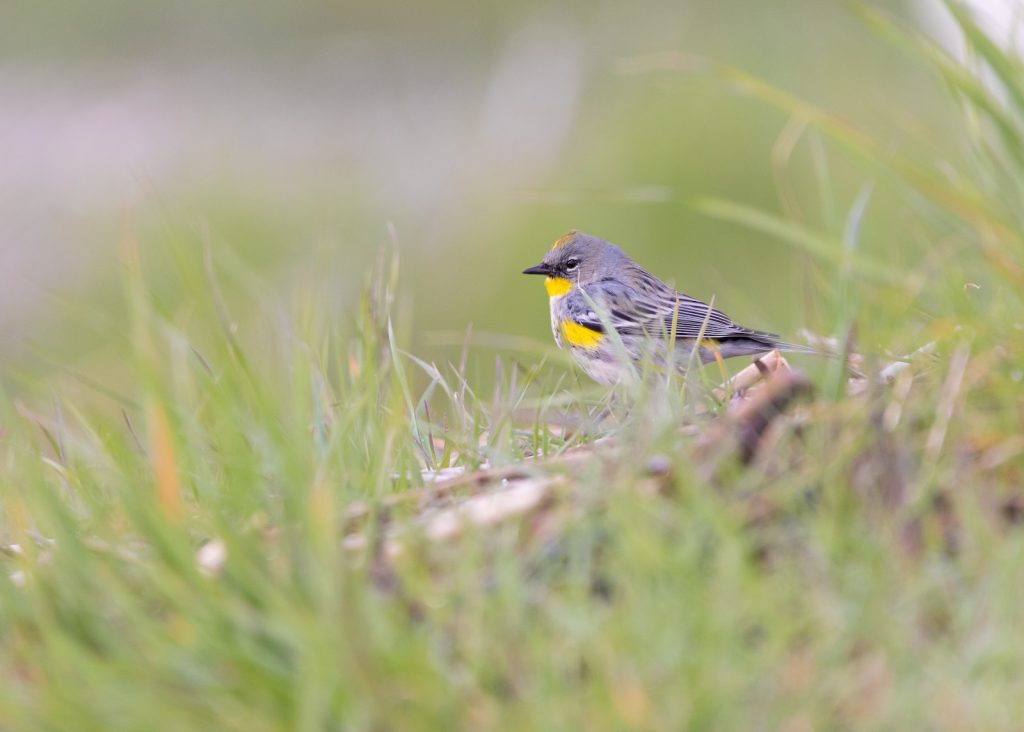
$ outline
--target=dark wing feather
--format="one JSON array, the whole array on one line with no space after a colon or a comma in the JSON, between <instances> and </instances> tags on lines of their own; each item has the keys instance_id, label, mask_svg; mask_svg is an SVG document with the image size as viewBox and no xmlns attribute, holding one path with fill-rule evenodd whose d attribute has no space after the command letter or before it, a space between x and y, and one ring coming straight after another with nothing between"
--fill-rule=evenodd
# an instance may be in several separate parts
<instances>
[{"instance_id":1,"label":"dark wing feather","mask_svg":"<svg viewBox=\"0 0 1024 732\"><path fill-rule=\"evenodd\" d=\"M749 338L777 343L778 339L774 334L745 328L734 323L727 315L703 302L667 287L650 288L643 293L616 280L603 280L570 292L566 301L570 316L577 322L591 329L603 332L604 326L594 309L595 305L604 310L606 319L620 334L643 335L662 337L674 331L677 338L695 338L703 332L703 337L712 339Z\"/></svg>"},{"instance_id":2,"label":"dark wing feather","mask_svg":"<svg viewBox=\"0 0 1024 732\"><path fill-rule=\"evenodd\" d=\"M565 297L563 303L569 319L591 330L604 333L606 329L600 318L594 310L594 306L604 300L594 300L592 295L584 295L581 288L573 288ZM601 293L593 293L600 298Z\"/></svg>"}]
</instances>

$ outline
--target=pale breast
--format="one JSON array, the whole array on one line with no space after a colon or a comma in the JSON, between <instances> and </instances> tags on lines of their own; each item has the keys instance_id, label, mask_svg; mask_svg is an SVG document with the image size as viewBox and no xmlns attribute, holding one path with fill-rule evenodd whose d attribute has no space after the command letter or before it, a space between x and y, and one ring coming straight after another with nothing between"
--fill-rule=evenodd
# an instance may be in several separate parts
<instances>
[{"instance_id":1,"label":"pale breast","mask_svg":"<svg viewBox=\"0 0 1024 732\"><path fill-rule=\"evenodd\" d=\"M564 347L560 328L561 314L560 304L564 298L564 295L549 297L549 306L551 327L554 339L558 347Z\"/></svg>"},{"instance_id":2,"label":"pale breast","mask_svg":"<svg viewBox=\"0 0 1024 732\"><path fill-rule=\"evenodd\" d=\"M610 386L630 380L634 373L628 366L620 362L619 358L608 349L603 348L595 352L582 349L570 348L575 360L586 374L595 381L601 384Z\"/></svg>"}]
</instances>

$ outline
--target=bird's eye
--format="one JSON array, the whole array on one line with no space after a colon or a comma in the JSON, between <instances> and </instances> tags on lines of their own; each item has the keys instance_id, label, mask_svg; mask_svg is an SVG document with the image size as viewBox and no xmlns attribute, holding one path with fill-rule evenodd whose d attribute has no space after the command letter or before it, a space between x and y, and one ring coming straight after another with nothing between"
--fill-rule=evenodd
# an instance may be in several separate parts
<instances>
[{"instance_id":1,"label":"bird's eye","mask_svg":"<svg viewBox=\"0 0 1024 732\"><path fill-rule=\"evenodd\" d=\"M566 260L565 267L567 271L573 271L578 267L579 263L579 259L575 258L570 258Z\"/></svg>"}]
</instances>

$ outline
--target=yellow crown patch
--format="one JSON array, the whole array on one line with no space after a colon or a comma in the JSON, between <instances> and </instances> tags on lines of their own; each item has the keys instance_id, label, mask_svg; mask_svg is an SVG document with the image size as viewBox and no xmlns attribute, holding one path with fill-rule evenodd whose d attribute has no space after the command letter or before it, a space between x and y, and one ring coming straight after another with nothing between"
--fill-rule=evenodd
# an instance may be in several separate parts
<instances>
[{"instance_id":1,"label":"yellow crown patch","mask_svg":"<svg viewBox=\"0 0 1024 732\"><path fill-rule=\"evenodd\" d=\"M552 245L551 250L559 248L567 244L578 234L578 230L572 229L557 239Z\"/></svg>"}]
</instances>

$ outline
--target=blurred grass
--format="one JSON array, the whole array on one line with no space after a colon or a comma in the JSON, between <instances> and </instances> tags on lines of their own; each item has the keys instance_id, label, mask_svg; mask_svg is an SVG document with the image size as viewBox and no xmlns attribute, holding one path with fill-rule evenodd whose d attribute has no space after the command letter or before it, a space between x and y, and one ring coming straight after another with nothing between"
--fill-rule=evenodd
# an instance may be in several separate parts
<instances>
[{"instance_id":1,"label":"blurred grass","mask_svg":"<svg viewBox=\"0 0 1024 732\"><path fill-rule=\"evenodd\" d=\"M643 73L642 61L669 48L747 68L852 120L890 145L944 152L953 137L939 110L941 88L837 4L784 0L769 11L738 2L687 4L650 0L642 8L577 4L558 10L530 1L470 12L455 2L432 8L427 27L412 28L424 12L385 13L367 4L204 3L160 4L103 0L84 11L43 3L17 3L0 32L0 80L12 78L28 124L39 119L39 140L14 138L9 155L34 145L51 154L9 174L22 180L0 203L0 244L40 253L14 259L20 277L0 278L5 294L39 283L40 299L17 319L0 310L0 357L26 356L37 345L52 363L107 359L119 326L113 248L130 218L145 249L202 247L205 227L216 249L227 245L267 278L268 294L291 287L321 288L320 275L330 269L339 316L348 310L372 252L390 240L385 223L393 223L409 277L403 285L417 306L413 348L422 355L429 331L461 330L470 318L479 329L546 337L546 304L535 283L510 276L532 262L558 233L577 226L621 244L649 268L699 298L713 297L737 320L789 334L804 325L826 331L833 316L818 304L823 274L794 252L740 227L725 227L686 205L696 197L727 198L780 214L776 184L781 177L807 202L818 194L806 145L780 163L771 154L787 115L740 94L710 74ZM833 155L830 181L841 210L863 183L862 171ZM879 195L865 225L886 228L901 215L894 196ZM921 130L899 127L912 112L929 122ZM49 307L54 292L75 293L68 306ZM92 304L105 298L113 315L104 323ZM46 225L20 216L37 205ZM68 270L67 280L48 280L59 264ZM454 357L453 351L430 351L439 361ZM864 247L877 248L880 237L865 237ZM113 173L129 167L127 185ZM20 130L16 112L5 129Z\"/></svg>"},{"instance_id":2,"label":"blurred grass","mask_svg":"<svg viewBox=\"0 0 1024 732\"><path fill-rule=\"evenodd\" d=\"M707 186L702 210L795 246L825 301L819 324L863 350L870 368L934 339L939 356L916 377L869 384L864 397L815 400L800 431L787 431L753 467L708 463L677 427L707 400L697 381L609 393L578 381L568 362L549 350L473 332L437 353L426 347L417 265L381 256L346 324L332 256L311 260L289 289L269 280L210 225L177 219L125 227L119 254L122 296L79 317L103 330L125 323L87 384L73 378L83 364L9 374L0 403L3 567L0 583L0 729L170 729L1016 729L1024 654L1020 633L1024 539L1020 532L1024 331L1019 269L1024 261L1020 146L1024 119L1015 60L994 46L956 5L951 6L973 51L968 63L956 62L895 19L872 15L872 22L942 75L960 109L965 147L952 159L895 149L751 75L726 78L808 126L792 150L817 171L815 190L792 192L803 216L780 217L766 202ZM482 530L451 544L411 541L383 585L373 556L342 548L346 510L361 500L374 507L423 483L422 469L522 463L594 438L612 432L623 457L593 464L567 482L573 498L557 535L539 547L525 543L528 528L514 523ZM651 457L669 461L673 489L662 496L637 491ZM230 229L268 242L289 236L242 208ZM567 414L589 428L567 437L546 427ZM484 249L490 275L514 255ZM879 231L874 207L896 212ZM828 365L805 362L822 384ZM400 522L412 510L398 503L389 519ZM850 174L842 150L860 161Z\"/></svg>"}]
</instances>

